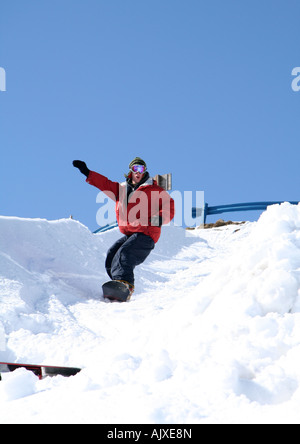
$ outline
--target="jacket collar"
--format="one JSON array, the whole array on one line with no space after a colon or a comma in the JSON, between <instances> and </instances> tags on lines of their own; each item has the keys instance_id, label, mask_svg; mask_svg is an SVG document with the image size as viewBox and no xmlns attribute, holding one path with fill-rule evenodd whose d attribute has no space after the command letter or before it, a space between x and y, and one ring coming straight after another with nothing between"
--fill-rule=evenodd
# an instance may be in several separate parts
<instances>
[{"instance_id":1,"label":"jacket collar","mask_svg":"<svg viewBox=\"0 0 300 444\"><path fill-rule=\"evenodd\" d=\"M148 172L147 171L141 181L137 184L132 184L132 179L131 181L132 176L130 172L130 174L127 178L126 181L129 188L133 191L137 189L142 186L152 185L153 183L153 179L150 177Z\"/></svg>"}]
</instances>

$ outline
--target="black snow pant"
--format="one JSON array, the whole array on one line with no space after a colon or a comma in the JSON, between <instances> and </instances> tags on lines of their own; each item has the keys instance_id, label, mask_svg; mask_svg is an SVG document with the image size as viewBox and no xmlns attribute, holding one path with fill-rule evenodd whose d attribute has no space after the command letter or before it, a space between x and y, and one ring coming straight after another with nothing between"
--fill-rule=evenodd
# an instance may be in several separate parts
<instances>
[{"instance_id":1,"label":"black snow pant","mask_svg":"<svg viewBox=\"0 0 300 444\"><path fill-rule=\"evenodd\" d=\"M126 235L116 241L108 251L105 264L106 271L111 279L116 280L125 280L134 286L134 268L144 262L150 253L154 248L155 244L152 238L142 233L135 233L129 236Z\"/></svg>"}]
</instances>

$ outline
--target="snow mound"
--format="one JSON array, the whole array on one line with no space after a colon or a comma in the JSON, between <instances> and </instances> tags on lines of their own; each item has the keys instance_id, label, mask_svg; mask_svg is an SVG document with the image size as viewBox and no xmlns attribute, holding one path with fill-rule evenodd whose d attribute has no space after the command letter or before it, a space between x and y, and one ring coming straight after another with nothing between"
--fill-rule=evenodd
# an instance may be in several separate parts
<instances>
[{"instance_id":1,"label":"snow mound","mask_svg":"<svg viewBox=\"0 0 300 444\"><path fill-rule=\"evenodd\" d=\"M82 367L82 371L74 377L66 378L59 376L40 381L32 374L23 369L3 375L0 389L1 423L92 423L204 423L299 422L300 392L300 232L300 206L286 204L270 206L255 223L202 230L187 231L173 226L163 228L162 237L145 263L136 270L136 290L130 303L122 304L104 301L101 295L101 284L107 279L104 269L106 250L120 235L118 228L96 236L80 223L70 219L54 221L0 217L0 361Z\"/></svg>"}]
</instances>

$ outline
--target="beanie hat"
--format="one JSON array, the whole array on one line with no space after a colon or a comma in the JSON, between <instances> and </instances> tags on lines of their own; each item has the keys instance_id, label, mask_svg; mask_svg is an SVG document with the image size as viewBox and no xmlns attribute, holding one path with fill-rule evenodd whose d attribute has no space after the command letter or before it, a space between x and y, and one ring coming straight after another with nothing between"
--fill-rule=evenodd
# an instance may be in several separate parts
<instances>
[{"instance_id":1,"label":"beanie hat","mask_svg":"<svg viewBox=\"0 0 300 444\"><path fill-rule=\"evenodd\" d=\"M145 166L145 169L147 169L147 167L146 162L139 157L137 157L131 161L129 165L129 169L131 169L133 165L141 165Z\"/></svg>"}]
</instances>

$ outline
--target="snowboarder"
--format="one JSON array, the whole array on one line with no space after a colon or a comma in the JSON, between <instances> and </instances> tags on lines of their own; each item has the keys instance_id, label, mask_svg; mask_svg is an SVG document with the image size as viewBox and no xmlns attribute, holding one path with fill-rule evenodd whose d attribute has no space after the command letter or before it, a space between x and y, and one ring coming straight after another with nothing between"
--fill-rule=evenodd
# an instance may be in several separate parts
<instances>
[{"instance_id":1,"label":"snowboarder","mask_svg":"<svg viewBox=\"0 0 300 444\"><path fill-rule=\"evenodd\" d=\"M129 163L129 172L126 176L126 181L122 183L114 182L99 173L89 170L85 162L78 160L73 160L73 166L77 168L87 177L86 182L96 187L102 191L116 202L116 215L120 231L124 236L117 240L108 251L105 264L107 273L112 280L124 283L129 290L130 297L134 290L134 268L144 262L153 249L161 234L161 226L168 223L173 219L175 212L174 201L164 189L158 186L155 180L151 178L147 170L146 162L138 156Z\"/></svg>"}]
</instances>

